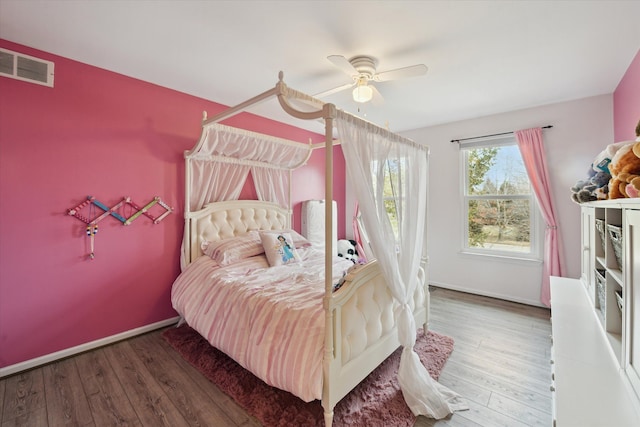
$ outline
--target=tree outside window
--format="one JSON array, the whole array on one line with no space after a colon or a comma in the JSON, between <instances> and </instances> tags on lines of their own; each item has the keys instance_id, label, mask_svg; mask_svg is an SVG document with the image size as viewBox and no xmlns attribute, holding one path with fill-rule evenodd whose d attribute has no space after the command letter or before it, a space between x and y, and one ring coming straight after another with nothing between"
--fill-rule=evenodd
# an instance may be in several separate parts
<instances>
[{"instance_id":1,"label":"tree outside window","mask_svg":"<svg viewBox=\"0 0 640 427\"><path fill-rule=\"evenodd\" d=\"M374 190L380 183L382 186L382 196L384 203L385 209L389 218L393 231L397 239L399 235L398 230L398 224L399 210L402 209L402 201L405 195L400 193L406 173L406 163L401 159L395 159L386 160L380 170L378 162L372 165L372 173L376 178L374 181ZM381 174L378 172L382 170Z\"/></svg>"},{"instance_id":2,"label":"tree outside window","mask_svg":"<svg viewBox=\"0 0 640 427\"><path fill-rule=\"evenodd\" d=\"M462 145L461 152L464 171L464 188L463 195L465 211L464 222L465 237L464 248L470 252L489 253L518 256L533 257L537 255L535 224L535 201L527 174L519 151L514 138L506 140L485 141L481 143Z\"/></svg>"}]
</instances>

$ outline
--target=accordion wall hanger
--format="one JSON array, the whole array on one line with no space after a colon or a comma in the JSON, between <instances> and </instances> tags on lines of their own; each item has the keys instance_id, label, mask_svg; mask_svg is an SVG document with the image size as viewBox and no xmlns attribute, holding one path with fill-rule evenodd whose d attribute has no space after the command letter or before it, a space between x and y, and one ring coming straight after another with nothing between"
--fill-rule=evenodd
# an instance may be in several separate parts
<instances>
[{"instance_id":1,"label":"accordion wall hanger","mask_svg":"<svg viewBox=\"0 0 640 427\"><path fill-rule=\"evenodd\" d=\"M98 223L104 219L110 216L127 226L141 216L147 216L155 225L159 223L174 210L159 198L161 197L156 197L148 203L142 207L133 202L130 197L125 197L119 202L112 207L108 207L93 196L87 196L86 200L73 208L67 210L68 215L76 217L79 220L87 224L86 233L90 239L91 251L88 258L95 259L94 246L95 237L98 231ZM124 211L128 211L129 216L125 218ZM153 209L155 216L150 210Z\"/></svg>"}]
</instances>

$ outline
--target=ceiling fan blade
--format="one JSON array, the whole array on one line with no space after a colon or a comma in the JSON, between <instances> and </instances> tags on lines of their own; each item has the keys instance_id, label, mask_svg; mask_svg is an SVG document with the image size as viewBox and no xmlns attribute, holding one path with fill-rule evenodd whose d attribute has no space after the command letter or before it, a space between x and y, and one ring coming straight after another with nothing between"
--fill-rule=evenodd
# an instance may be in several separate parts
<instances>
[{"instance_id":1,"label":"ceiling fan blade","mask_svg":"<svg viewBox=\"0 0 640 427\"><path fill-rule=\"evenodd\" d=\"M426 74L428 69L427 65L421 64L400 68L379 73L374 76L374 80L381 82L405 78L418 76Z\"/></svg>"},{"instance_id":2,"label":"ceiling fan blade","mask_svg":"<svg viewBox=\"0 0 640 427\"><path fill-rule=\"evenodd\" d=\"M357 70L353 66L344 56L340 55L331 55L326 58L331 62L337 67L339 68L348 75L351 76L359 74Z\"/></svg>"},{"instance_id":3,"label":"ceiling fan blade","mask_svg":"<svg viewBox=\"0 0 640 427\"><path fill-rule=\"evenodd\" d=\"M345 84L326 91L313 95L311 95L315 98L320 98L325 97L330 95L350 88L356 85L356 82L350 82L352 83Z\"/></svg>"}]
</instances>

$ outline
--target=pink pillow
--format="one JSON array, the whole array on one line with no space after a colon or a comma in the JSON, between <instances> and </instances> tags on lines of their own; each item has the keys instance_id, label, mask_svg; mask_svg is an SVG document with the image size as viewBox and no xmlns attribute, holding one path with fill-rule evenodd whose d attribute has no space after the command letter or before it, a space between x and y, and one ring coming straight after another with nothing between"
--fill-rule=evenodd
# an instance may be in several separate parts
<instances>
[{"instance_id":1,"label":"pink pillow","mask_svg":"<svg viewBox=\"0 0 640 427\"><path fill-rule=\"evenodd\" d=\"M258 234L254 232L214 242L206 242L202 244L203 253L209 256L220 265L228 265L249 257L262 254L264 250Z\"/></svg>"},{"instance_id":2,"label":"pink pillow","mask_svg":"<svg viewBox=\"0 0 640 427\"><path fill-rule=\"evenodd\" d=\"M265 254L270 266L277 266L287 264L295 263L300 261L300 257L296 250L294 242L291 233L278 231L275 232L271 231L267 232L263 231L260 235Z\"/></svg>"}]
</instances>

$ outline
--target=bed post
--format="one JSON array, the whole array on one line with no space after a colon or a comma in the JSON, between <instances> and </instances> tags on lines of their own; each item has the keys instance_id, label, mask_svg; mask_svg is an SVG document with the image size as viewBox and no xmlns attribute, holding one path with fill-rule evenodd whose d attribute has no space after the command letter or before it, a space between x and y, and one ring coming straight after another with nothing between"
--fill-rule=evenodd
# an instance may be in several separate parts
<instances>
[{"instance_id":1,"label":"bed post","mask_svg":"<svg viewBox=\"0 0 640 427\"><path fill-rule=\"evenodd\" d=\"M325 122L325 245L325 295L323 301L323 305L325 312L325 333L323 363L323 381L322 404L324 411L325 427L331 427L333 419L335 402L330 383L332 365L334 358L334 325L332 301L333 287L332 279L333 273L332 263L333 251L333 243L332 239L333 221L332 203L333 197L333 122L337 115L337 110L334 104L322 104L322 110L313 112L302 112L295 109L290 106L285 96L288 90L283 81L283 73L280 72L277 86L279 103L284 110L291 115L303 119L316 119L322 117ZM307 96L300 99L313 100Z\"/></svg>"},{"instance_id":2,"label":"bed post","mask_svg":"<svg viewBox=\"0 0 640 427\"><path fill-rule=\"evenodd\" d=\"M190 191L192 174L191 165L191 160L186 151L185 152L184 156L185 160L185 191L184 224L183 250L184 264L183 268L192 261L191 258L191 233L189 221L190 221Z\"/></svg>"},{"instance_id":3,"label":"bed post","mask_svg":"<svg viewBox=\"0 0 640 427\"><path fill-rule=\"evenodd\" d=\"M202 125L200 137L195 147L190 150L185 150L183 154L185 161L185 195L184 218L184 232L182 245L181 262L181 269L183 269L192 262L191 255L192 248L191 235L191 227L190 223L191 219L191 210L190 206L191 200L192 172L192 156L197 153L204 143L206 136L205 126L204 125L207 121L207 112L203 110L202 117Z\"/></svg>"},{"instance_id":4,"label":"bed post","mask_svg":"<svg viewBox=\"0 0 640 427\"><path fill-rule=\"evenodd\" d=\"M185 169L185 195L184 218L184 233L182 245L181 264L181 269L182 269L191 263L191 241L190 218L190 203L192 171L191 166L192 166L191 157L193 151L184 151ZM204 131L203 129L198 144L204 139ZM203 121L206 120L207 113L204 110L203 115Z\"/></svg>"},{"instance_id":5,"label":"bed post","mask_svg":"<svg viewBox=\"0 0 640 427\"><path fill-rule=\"evenodd\" d=\"M334 414L334 405L330 386L328 387L332 362L334 357L334 322L331 301L333 289L332 279L333 275L332 267L333 247L333 206L332 202L333 198L333 120L336 116L334 104L325 104L323 109L325 124L325 295L324 299L325 319L325 332L323 364L323 371L324 381L322 404L324 411L325 427L331 427Z\"/></svg>"}]
</instances>

